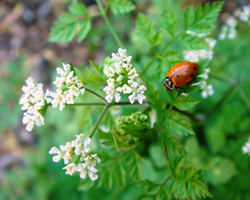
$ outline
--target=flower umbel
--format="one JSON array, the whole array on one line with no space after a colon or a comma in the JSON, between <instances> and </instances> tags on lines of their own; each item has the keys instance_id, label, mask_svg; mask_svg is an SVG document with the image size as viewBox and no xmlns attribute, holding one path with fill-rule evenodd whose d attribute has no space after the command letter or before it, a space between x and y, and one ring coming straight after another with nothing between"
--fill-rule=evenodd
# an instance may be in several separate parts
<instances>
[{"instance_id":1,"label":"flower umbel","mask_svg":"<svg viewBox=\"0 0 250 200\"><path fill-rule=\"evenodd\" d=\"M23 86L22 89L24 93L20 99L18 103L23 105L21 109L27 111L23 114L23 118L22 120L23 124L27 124L26 129L26 130L31 131L33 128L34 124L38 126L44 125L44 117L41 115L40 110L44 107L46 103L45 101L45 97L43 89L43 84L35 84L35 82L33 78L30 77L26 80L27 86Z\"/></svg>"},{"instance_id":2,"label":"flower umbel","mask_svg":"<svg viewBox=\"0 0 250 200\"><path fill-rule=\"evenodd\" d=\"M53 82L56 86L58 88L55 93L52 92L48 90L46 92L46 99L47 103L51 103L54 108L58 106L59 106L59 110L62 111L65 106L65 104L74 104L74 98L78 96L79 96L80 93L84 95L85 88L83 88L83 84L81 83L80 82L77 76L74 76L74 71L70 71L70 65L68 64L66 65L62 63L63 65L63 69L58 67L57 69L56 67L57 74L61 76L55 78L57 79Z\"/></svg>"},{"instance_id":3,"label":"flower umbel","mask_svg":"<svg viewBox=\"0 0 250 200\"><path fill-rule=\"evenodd\" d=\"M64 159L64 164L68 164L62 169L67 169L66 174L73 175L76 171L81 173L80 174L80 178L85 179L87 174L88 174L91 180L93 181L97 179L98 175L96 174L98 170L93 167L96 166L96 163L100 163L100 158L96 156L98 155L96 154L91 154L89 147L91 140L90 138L86 138L84 141L84 134L79 134L81 135L76 135L76 139L70 142L67 142L65 146L61 145L60 146L60 150L53 146L49 152L49 154L57 154L51 159L55 162L59 162L61 159ZM79 164L74 162L70 163L68 162L73 159L74 155L78 156L77 162L79 160Z\"/></svg>"},{"instance_id":4,"label":"flower umbel","mask_svg":"<svg viewBox=\"0 0 250 200\"><path fill-rule=\"evenodd\" d=\"M117 53L112 53L112 59L108 58L106 60L104 68L104 73L109 79L107 80L108 86L107 86L102 90L108 95L104 98L106 99L108 103L110 103L114 100L116 101L114 102L119 102L121 98L120 94L122 93L127 94L132 94L128 97L132 105L135 102L136 98L141 105L146 98L143 94L146 89L147 88L143 85L139 86L138 82L134 80L139 76L135 68L134 69L131 63L132 56L127 56L126 53L126 49L122 50L124 49L119 48Z\"/></svg>"}]
</instances>

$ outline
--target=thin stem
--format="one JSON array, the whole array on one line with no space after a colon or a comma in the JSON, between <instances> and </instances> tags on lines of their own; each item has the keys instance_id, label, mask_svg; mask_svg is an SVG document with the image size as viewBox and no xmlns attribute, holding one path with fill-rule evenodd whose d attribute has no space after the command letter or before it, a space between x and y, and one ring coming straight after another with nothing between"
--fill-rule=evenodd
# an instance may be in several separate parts
<instances>
[{"instance_id":1,"label":"thin stem","mask_svg":"<svg viewBox=\"0 0 250 200\"><path fill-rule=\"evenodd\" d=\"M237 85L238 90L240 95L242 99L246 104L247 105L249 110L250 110L250 105L249 100L240 86Z\"/></svg>"},{"instance_id":2,"label":"thin stem","mask_svg":"<svg viewBox=\"0 0 250 200\"><path fill-rule=\"evenodd\" d=\"M84 87L86 92L88 92L94 95L103 101L107 104L107 102L105 98L99 94L92 90L88 88Z\"/></svg>"},{"instance_id":3,"label":"thin stem","mask_svg":"<svg viewBox=\"0 0 250 200\"><path fill-rule=\"evenodd\" d=\"M164 47L156 54L155 55L149 62L146 66L142 71L140 74L140 77L149 69L153 62L157 59L159 55L165 51L174 41L173 39L172 41L171 41Z\"/></svg>"},{"instance_id":4,"label":"thin stem","mask_svg":"<svg viewBox=\"0 0 250 200\"><path fill-rule=\"evenodd\" d=\"M162 189L170 179L171 177L170 175L163 183L157 193L156 196L157 197L160 193Z\"/></svg>"},{"instance_id":5,"label":"thin stem","mask_svg":"<svg viewBox=\"0 0 250 200\"><path fill-rule=\"evenodd\" d=\"M77 160L73 163L78 164L79 161L82 155L79 155L77 159Z\"/></svg>"},{"instance_id":6,"label":"thin stem","mask_svg":"<svg viewBox=\"0 0 250 200\"><path fill-rule=\"evenodd\" d=\"M102 5L100 1L101 0L96 0L97 5L100 10L101 13L105 21L113 36L115 40L119 47L124 48L124 46L121 41L117 34L116 33L108 18Z\"/></svg>"},{"instance_id":7,"label":"thin stem","mask_svg":"<svg viewBox=\"0 0 250 200\"><path fill-rule=\"evenodd\" d=\"M94 134L101 122L106 113L110 107L111 106L107 105L106 106L103 110L96 123L89 137L90 138L92 138Z\"/></svg>"}]
</instances>

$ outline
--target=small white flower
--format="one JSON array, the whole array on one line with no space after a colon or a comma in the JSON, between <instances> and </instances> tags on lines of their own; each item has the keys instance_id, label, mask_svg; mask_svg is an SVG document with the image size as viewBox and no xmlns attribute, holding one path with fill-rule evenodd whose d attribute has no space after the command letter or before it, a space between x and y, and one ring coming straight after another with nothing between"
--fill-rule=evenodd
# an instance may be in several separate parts
<instances>
[{"instance_id":1,"label":"small white flower","mask_svg":"<svg viewBox=\"0 0 250 200\"><path fill-rule=\"evenodd\" d=\"M242 147L242 150L244 154L248 153L250 156L250 137L246 144Z\"/></svg>"},{"instance_id":2,"label":"small white flower","mask_svg":"<svg viewBox=\"0 0 250 200\"><path fill-rule=\"evenodd\" d=\"M133 90L133 94L129 96L130 103L133 104L137 98L139 100L137 101L141 104L142 104L144 99L146 99L146 97L147 96L143 95L147 88L143 85L141 85L138 89L138 84L137 82L133 82L131 86L131 87Z\"/></svg>"},{"instance_id":3,"label":"small white flower","mask_svg":"<svg viewBox=\"0 0 250 200\"><path fill-rule=\"evenodd\" d=\"M228 38L231 39L235 39L237 34L237 33L236 29L229 29Z\"/></svg>"},{"instance_id":4,"label":"small white flower","mask_svg":"<svg viewBox=\"0 0 250 200\"><path fill-rule=\"evenodd\" d=\"M210 72L210 68L207 68L203 70L205 72L197 77L200 77L204 79L208 79L209 75L208 75Z\"/></svg>"},{"instance_id":5,"label":"small white flower","mask_svg":"<svg viewBox=\"0 0 250 200\"><path fill-rule=\"evenodd\" d=\"M126 84L124 84L122 88L123 93L125 94L129 94L133 92L133 89Z\"/></svg>"},{"instance_id":6,"label":"small white flower","mask_svg":"<svg viewBox=\"0 0 250 200\"><path fill-rule=\"evenodd\" d=\"M73 163L71 163L69 164L62 169L66 169L67 170L65 174L73 175L74 172L75 174L76 169L76 165Z\"/></svg>"},{"instance_id":7,"label":"small white flower","mask_svg":"<svg viewBox=\"0 0 250 200\"><path fill-rule=\"evenodd\" d=\"M115 70L111 67L105 65L104 68L103 72L104 72L105 75L109 78L113 77L115 73Z\"/></svg>"},{"instance_id":8,"label":"small white flower","mask_svg":"<svg viewBox=\"0 0 250 200\"><path fill-rule=\"evenodd\" d=\"M139 76L137 73L136 69L134 68L128 73L129 79L133 79Z\"/></svg>"},{"instance_id":9,"label":"small white flower","mask_svg":"<svg viewBox=\"0 0 250 200\"><path fill-rule=\"evenodd\" d=\"M214 90L211 84L207 85L205 81L202 81L201 89L203 89L202 93L202 97L205 98L209 97L207 96L212 96L214 94Z\"/></svg>"},{"instance_id":10,"label":"small white flower","mask_svg":"<svg viewBox=\"0 0 250 200\"><path fill-rule=\"evenodd\" d=\"M213 49L215 46L217 42L218 41L212 38L205 38L206 41L209 46L210 49Z\"/></svg>"},{"instance_id":11,"label":"small white flower","mask_svg":"<svg viewBox=\"0 0 250 200\"><path fill-rule=\"evenodd\" d=\"M112 102L114 97L115 97L115 102L119 102L121 98L120 93L122 92L122 88L120 87L116 88L115 89L114 84L111 83L103 89L104 93L105 91L107 95L105 98L109 104L110 103Z\"/></svg>"},{"instance_id":12,"label":"small white flower","mask_svg":"<svg viewBox=\"0 0 250 200\"><path fill-rule=\"evenodd\" d=\"M117 79L116 78L116 82L118 82L118 83L122 81L124 78L124 76L123 75L119 75Z\"/></svg>"},{"instance_id":13,"label":"small white flower","mask_svg":"<svg viewBox=\"0 0 250 200\"><path fill-rule=\"evenodd\" d=\"M184 51L183 53L185 61L186 60L192 62L199 62L199 53L198 52L194 50L189 50L191 51Z\"/></svg>"},{"instance_id":14,"label":"small white flower","mask_svg":"<svg viewBox=\"0 0 250 200\"><path fill-rule=\"evenodd\" d=\"M235 28L237 23L237 20L232 16L228 18L225 23L227 24L225 25L228 25L230 27Z\"/></svg>"}]
</instances>

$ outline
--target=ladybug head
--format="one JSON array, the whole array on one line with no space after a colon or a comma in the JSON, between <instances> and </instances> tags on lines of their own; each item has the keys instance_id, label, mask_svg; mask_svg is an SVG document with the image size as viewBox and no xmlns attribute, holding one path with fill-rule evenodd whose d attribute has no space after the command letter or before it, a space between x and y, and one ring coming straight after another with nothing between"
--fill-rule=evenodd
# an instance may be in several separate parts
<instances>
[{"instance_id":1,"label":"ladybug head","mask_svg":"<svg viewBox=\"0 0 250 200\"><path fill-rule=\"evenodd\" d=\"M171 79L172 78L167 76L165 80L164 86L167 91L172 90L174 87L174 85Z\"/></svg>"}]
</instances>

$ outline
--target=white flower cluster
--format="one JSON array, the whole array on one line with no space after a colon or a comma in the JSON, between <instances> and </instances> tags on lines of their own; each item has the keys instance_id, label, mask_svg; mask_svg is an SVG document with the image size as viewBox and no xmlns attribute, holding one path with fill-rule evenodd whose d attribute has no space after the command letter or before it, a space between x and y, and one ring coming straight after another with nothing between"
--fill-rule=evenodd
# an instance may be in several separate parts
<instances>
[{"instance_id":1,"label":"white flower cluster","mask_svg":"<svg viewBox=\"0 0 250 200\"><path fill-rule=\"evenodd\" d=\"M241 8L237 8L234 12L232 16L229 17L226 21L224 25L222 25L220 35L219 33L219 38L220 40L224 40L226 38L230 39L234 39L236 37L237 33L236 27L238 22L238 20L242 22L247 23L250 25L250 5L246 5Z\"/></svg>"},{"instance_id":2,"label":"white flower cluster","mask_svg":"<svg viewBox=\"0 0 250 200\"><path fill-rule=\"evenodd\" d=\"M206 80L208 79L209 75L208 75L210 71L210 68L206 68L205 70L204 68L204 73L198 76L199 78L200 76L203 80L197 83L193 84L194 85L199 85L201 87L202 91L201 95L202 95L203 98L207 98L208 96L212 96L214 93L215 92L211 84L207 84Z\"/></svg>"},{"instance_id":3,"label":"white flower cluster","mask_svg":"<svg viewBox=\"0 0 250 200\"><path fill-rule=\"evenodd\" d=\"M134 69L132 65L130 62L132 58L132 56L126 56L126 49L122 50L124 49L119 48L117 54L113 53L112 54L112 61L114 62L105 65L104 68L104 74L109 78L107 81L108 85L102 90L107 93L105 98L109 104L110 103L111 103L114 98L115 102L119 102L121 98L120 94L123 92L125 94L132 94L128 97L132 105L135 101L137 99L140 104L142 104L144 99L146 99L146 97L144 93L147 88L143 85L139 85L139 83L135 81L135 78L139 76L135 68Z\"/></svg>"},{"instance_id":4,"label":"white flower cluster","mask_svg":"<svg viewBox=\"0 0 250 200\"><path fill-rule=\"evenodd\" d=\"M91 154L89 147L91 140L90 138L86 138L84 141L84 134L76 135L77 139L70 142L67 142L65 146L61 145L60 146L60 150L53 146L49 152L49 154L57 154L51 159L55 162L59 162L62 158L64 160L64 164L68 164L62 169L67 169L66 174L73 175L76 171L81 173L80 174L80 178L85 179L87 174L88 174L91 180L93 181L97 179L98 175L96 174L98 170L95 168L96 164L96 163L100 163L100 158L96 156L98 155L96 154ZM80 163L72 162L74 163L69 163L69 160L73 159L74 154L78 156L77 162L79 161Z\"/></svg>"},{"instance_id":5,"label":"white flower cluster","mask_svg":"<svg viewBox=\"0 0 250 200\"><path fill-rule=\"evenodd\" d=\"M38 126L44 125L44 117L40 114L40 110L42 109L46 102L45 103L45 98L43 88L43 84L35 84L34 79L30 77L26 80L27 86L23 86L22 89L24 93L20 99L18 104L23 104L22 108L20 109L27 111L23 114L23 118L22 120L23 124L27 124L26 129L27 131L31 131L35 123Z\"/></svg>"},{"instance_id":6,"label":"white flower cluster","mask_svg":"<svg viewBox=\"0 0 250 200\"><path fill-rule=\"evenodd\" d=\"M248 141L242 148L242 150L244 154L248 153L250 156L250 137Z\"/></svg>"},{"instance_id":7,"label":"white flower cluster","mask_svg":"<svg viewBox=\"0 0 250 200\"><path fill-rule=\"evenodd\" d=\"M51 103L53 108L54 107L55 109L58 105L61 112L65 106L65 104L74 104L74 97L78 97L80 93L84 94L85 88L83 88L83 84L81 83L80 82L77 76L74 76L74 71L71 71L70 66L69 64L66 65L62 63L64 68L64 70L60 68L56 68L57 74L61 76L55 78L57 79L53 82L57 87L58 88L55 93L52 92L48 90L46 92L46 99L47 103Z\"/></svg>"},{"instance_id":8,"label":"white flower cluster","mask_svg":"<svg viewBox=\"0 0 250 200\"><path fill-rule=\"evenodd\" d=\"M207 60L205 59L211 60L213 57L213 53L214 55L213 49L217 41L214 39L207 37L209 34L204 33L198 34L192 31L189 30L185 32L188 34L190 34L190 35L199 37L204 38L207 43L209 47L208 49L193 50L185 51L183 52L184 58L187 61L194 62L198 62L202 60Z\"/></svg>"}]
</instances>

